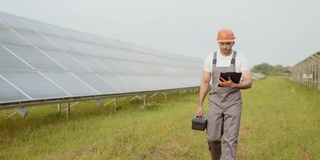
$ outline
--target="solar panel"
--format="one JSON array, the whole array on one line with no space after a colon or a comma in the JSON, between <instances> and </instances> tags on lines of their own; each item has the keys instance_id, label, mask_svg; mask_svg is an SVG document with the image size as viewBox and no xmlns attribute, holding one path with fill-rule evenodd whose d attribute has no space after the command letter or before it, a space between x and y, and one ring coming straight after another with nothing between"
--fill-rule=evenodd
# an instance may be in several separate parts
<instances>
[{"instance_id":1,"label":"solar panel","mask_svg":"<svg viewBox=\"0 0 320 160\"><path fill-rule=\"evenodd\" d=\"M38 72L28 71L1 71L0 74L13 84L13 85L21 90L32 99L42 99L51 98L64 97L68 96L68 94L60 89L49 81L39 73ZM4 93L0 95L4 95L6 93Z\"/></svg>"},{"instance_id":2,"label":"solar panel","mask_svg":"<svg viewBox=\"0 0 320 160\"><path fill-rule=\"evenodd\" d=\"M191 57L160 51L129 43L52 25L0 12L0 109L8 106L15 107L31 104L36 101L40 104L56 100L63 101L67 101L74 98L79 99L90 96L95 97L108 97L109 95L134 94L155 91L161 91L175 89L198 87L201 79L202 67L203 60Z\"/></svg>"},{"instance_id":3,"label":"solar panel","mask_svg":"<svg viewBox=\"0 0 320 160\"><path fill-rule=\"evenodd\" d=\"M3 69L25 69L23 70L32 69L29 66L24 63L23 62L23 61L16 57L16 55L10 51L3 47L0 47L1 58L0 59L0 68Z\"/></svg>"},{"instance_id":4,"label":"solar panel","mask_svg":"<svg viewBox=\"0 0 320 160\"><path fill-rule=\"evenodd\" d=\"M20 91L18 89L11 85L11 82L9 82L2 76L0 76L0 83L1 91L0 89L1 94L0 99L1 103L5 102L9 102L22 101L29 100L29 98Z\"/></svg>"}]
</instances>

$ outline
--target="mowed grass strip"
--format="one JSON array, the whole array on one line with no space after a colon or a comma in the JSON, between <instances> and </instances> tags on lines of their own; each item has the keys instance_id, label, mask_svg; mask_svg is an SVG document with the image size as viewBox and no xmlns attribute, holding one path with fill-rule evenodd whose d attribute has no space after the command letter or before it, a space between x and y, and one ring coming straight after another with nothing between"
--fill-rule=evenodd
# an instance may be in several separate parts
<instances>
[{"instance_id":1,"label":"mowed grass strip","mask_svg":"<svg viewBox=\"0 0 320 160\"><path fill-rule=\"evenodd\" d=\"M168 96L169 100L165 101L163 96L159 95L153 100L161 102L160 108L140 110L139 106L142 102L130 103L128 97L126 101L120 102L120 109L115 113L112 105L105 107L98 107L92 102L83 102L79 104L71 109L71 116L68 120L65 116L65 112L61 115L56 112L57 106L49 106L29 108L29 113L25 119L15 116L4 122L5 117L14 111L1 111L1 121L2 127L5 132L1 132L2 142L0 154L0 159L187 159L198 159L203 156L203 150L199 146L206 148L204 136L204 132L191 131L191 119L196 113L197 94L193 94L189 93L185 94L173 93ZM190 149L194 147L198 148Z\"/></svg>"},{"instance_id":2,"label":"mowed grass strip","mask_svg":"<svg viewBox=\"0 0 320 160\"><path fill-rule=\"evenodd\" d=\"M112 105L98 107L93 101L81 102L71 109L71 117L66 119L65 112L58 114L56 105L29 108L29 114L24 119L16 115L8 120L4 119L13 112L12 110L0 111L1 138L0 159L61 159L65 160L72 159L182 159L200 160L210 159L205 137L205 132L191 130L191 120L197 111L198 93L189 93L183 94L176 93L169 94L169 98L166 102L161 95L149 100L161 103L160 108L146 109L142 110L139 106L142 102L136 101L130 102L128 98L119 100L120 108L116 113ZM263 159L320 159L320 155L318 151L320 147L320 126L320 111L319 90L314 89L292 82L281 77L269 77L262 80L254 81L252 89L242 91L243 95L243 106L237 158L250 160ZM206 107L203 112L207 113Z\"/></svg>"},{"instance_id":3,"label":"mowed grass strip","mask_svg":"<svg viewBox=\"0 0 320 160\"><path fill-rule=\"evenodd\" d=\"M255 81L252 89L243 91L243 96L244 100L239 145L238 155L239 159L261 159L265 160L272 159L281 159L285 160L290 159L309 160L320 159L320 151L319 153L320 143L320 91L316 89L307 87L303 85L284 79L281 77L268 77L267 79Z\"/></svg>"}]
</instances>

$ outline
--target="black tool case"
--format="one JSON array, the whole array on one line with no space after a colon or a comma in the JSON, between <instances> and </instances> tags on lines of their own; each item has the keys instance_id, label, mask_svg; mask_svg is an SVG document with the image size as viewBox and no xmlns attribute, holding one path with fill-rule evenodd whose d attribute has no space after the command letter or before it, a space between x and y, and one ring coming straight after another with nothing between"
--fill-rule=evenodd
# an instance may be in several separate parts
<instances>
[{"instance_id":1,"label":"black tool case","mask_svg":"<svg viewBox=\"0 0 320 160\"><path fill-rule=\"evenodd\" d=\"M195 116L192 120L192 129L195 130L204 131L206 129L207 125L207 117L205 116L199 117L201 116Z\"/></svg>"}]
</instances>

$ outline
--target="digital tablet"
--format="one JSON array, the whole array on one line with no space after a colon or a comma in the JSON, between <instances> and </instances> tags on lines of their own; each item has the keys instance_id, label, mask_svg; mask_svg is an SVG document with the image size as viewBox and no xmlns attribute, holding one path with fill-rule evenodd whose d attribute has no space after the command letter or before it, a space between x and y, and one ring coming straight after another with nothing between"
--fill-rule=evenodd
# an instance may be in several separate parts
<instances>
[{"instance_id":1,"label":"digital tablet","mask_svg":"<svg viewBox=\"0 0 320 160\"><path fill-rule=\"evenodd\" d=\"M242 75L241 71L240 73L236 72L221 72L220 74L220 78L221 77L226 80L228 80L228 78L229 76L234 83L239 83Z\"/></svg>"}]
</instances>

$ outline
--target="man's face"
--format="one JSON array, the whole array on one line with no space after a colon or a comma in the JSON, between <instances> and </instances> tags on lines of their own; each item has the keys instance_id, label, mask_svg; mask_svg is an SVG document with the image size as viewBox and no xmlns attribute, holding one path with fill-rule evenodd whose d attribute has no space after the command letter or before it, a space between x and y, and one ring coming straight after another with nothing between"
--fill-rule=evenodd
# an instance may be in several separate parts
<instances>
[{"instance_id":1,"label":"man's face","mask_svg":"<svg viewBox=\"0 0 320 160\"><path fill-rule=\"evenodd\" d=\"M231 51L232 48L234 44L234 41L231 41L227 42L218 42L221 53L228 55Z\"/></svg>"}]
</instances>

